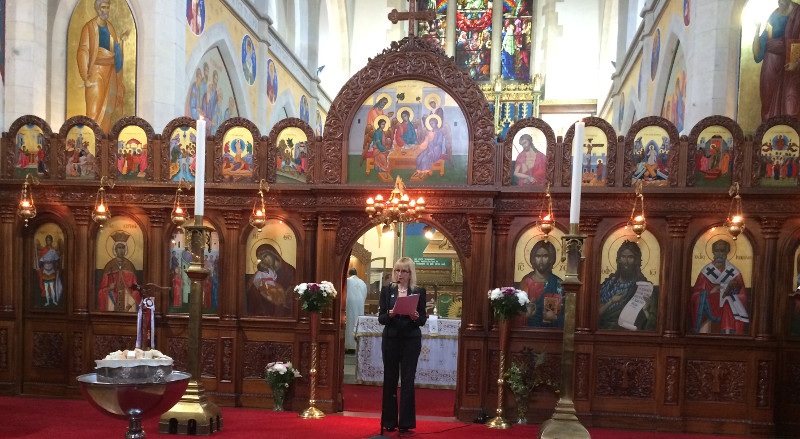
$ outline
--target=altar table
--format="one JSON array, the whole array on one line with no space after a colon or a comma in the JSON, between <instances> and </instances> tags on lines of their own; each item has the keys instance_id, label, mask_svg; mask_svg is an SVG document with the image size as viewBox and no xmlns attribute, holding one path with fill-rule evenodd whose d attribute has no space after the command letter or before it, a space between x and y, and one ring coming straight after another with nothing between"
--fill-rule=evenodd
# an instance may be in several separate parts
<instances>
[{"instance_id":1,"label":"altar table","mask_svg":"<svg viewBox=\"0 0 800 439\"><path fill-rule=\"evenodd\" d=\"M432 388L455 389L457 376L458 336L461 320L439 318L438 323L438 333L431 332L432 318L422 328L422 350L419 358L415 382L416 387ZM357 363L356 368L356 384L383 385L383 366L381 348L381 336L384 326L379 323L377 316L360 316L357 321L355 330Z\"/></svg>"}]
</instances>

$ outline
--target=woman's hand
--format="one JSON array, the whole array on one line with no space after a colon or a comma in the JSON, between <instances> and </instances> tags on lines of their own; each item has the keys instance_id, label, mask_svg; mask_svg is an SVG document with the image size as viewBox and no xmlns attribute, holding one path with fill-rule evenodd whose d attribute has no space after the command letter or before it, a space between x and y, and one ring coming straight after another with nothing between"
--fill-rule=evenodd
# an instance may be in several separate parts
<instances>
[{"instance_id":1,"label":"woman's hand","mask_svg":"<svg viewBox=\"0 0 800 439\"><path fill-rule=\"evenodd\" d=\"M392 309L390 310L389 310L388 314L390 318L393 318L395 313L393 309Z\"/></svg>"},{"instance_id":2,"label":"woman's hand","mask_svg":"<svg viewBox=\"0 0 800 439\"><path fill-rule=\"evenodd\" d=\"M419 317L419 313L416 311L410 316L412 320L416 321Z\"/></svg>"}]
</instances>

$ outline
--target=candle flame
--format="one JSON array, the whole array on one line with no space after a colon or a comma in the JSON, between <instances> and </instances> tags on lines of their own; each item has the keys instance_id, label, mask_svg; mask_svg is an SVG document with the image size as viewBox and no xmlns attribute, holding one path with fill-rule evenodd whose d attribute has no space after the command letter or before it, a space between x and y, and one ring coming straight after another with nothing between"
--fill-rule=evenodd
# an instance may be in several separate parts
<instances>
[{"instance_id":1,"label":"candle flame","mask_svg":"<svg viewBox=\"0 0 800 439\"><path fill-rule=\"evenodd\" d=\"M97 207L97 212L102 213L106 212L106 208L103 204L99 204Z\"/></svg>"},{"instance_id":2,"label":"candle flame","mask_svg":"<svg viewBox=\"0 0 800 439\"><path fill-rule=\"evenodd\" d=\"M424 197L419 197L416 203L419 204L424 204L425 202L426 201L422 198Z\"/></svg>"},{"instance_id":3,"label":"candle flame","mask_svg":"<svg viewBox=\"0 0 800 439\"><path fill-rule=\"evenodd\" d=\"M30 205L30 204L28 200L24 200L23 202L22 200L22 204L21 202L22 207L29 207Z\"/></svg>"},{"instance_id":4,"label":"candle flame","mask_svg":"<svg viewBox=\"0 0 800 439\"><path fill-rule=\"evenodd\" d=\"M550 221L552 219L550 214L548 214L542 219L545 221Z\"/></svg>"},{"instance_id":5,"label":"candle flame","mask_svg":"<svg viewBox=\"0 0 800 439\"><path fill-rule=\"evenodd\" d=\"M374 199L370 197L366 201L367 204L370 205L374 204Z\"/></svg>"},{"instance_id":6,"label":"candle flame","mask_svg":"<svg viewBox=\"0 0 800 439\"><path fill-rule=\"evenodd\" d=\"M179 206L177 206L174 213L179 214L183 213L183 209Z\"/></svg>"},{"instance_id":7,"label":"candle flame","mask_svg":"<svg viewBox=\"0 0 800 439\"><path fill-rule=\"evenodd\" d=\"M742 219L741 217L737 215L732 218L732 222L734 223L738 223L742 221Z\"/></svg>"},{"instance_id":8,"label":"candle flame","mask_svg":"<svg viewBox=\"0 0 800 439\"><path fill-rule=\"evenodd\" d=\"M260 216L258 217L264 216L264 212L260 209L259 208L256 212L256 216Z\"/></svg>"},{"instance_id":9,"label":"candle flame","mask_svg":"<svg viewBox=\"0 0 800 439\"><path fill-rule=\"evenodd\" d=\"M635 222L642 222L644 219L642 215L637 215L634 219Z\"/></svg>"}]
</instances>

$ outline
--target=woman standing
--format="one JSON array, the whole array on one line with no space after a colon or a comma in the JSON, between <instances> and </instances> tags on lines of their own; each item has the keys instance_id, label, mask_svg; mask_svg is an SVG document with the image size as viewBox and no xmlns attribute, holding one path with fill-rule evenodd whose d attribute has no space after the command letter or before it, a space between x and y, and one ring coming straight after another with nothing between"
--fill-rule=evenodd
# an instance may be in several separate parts
<instances>
[{"instance_id":1,"label":"woman standing","mask_svg":"<svg viewBox=\"0 0 800 439\"><path fill-rule=\"evenodd\" d=\"M416 278L414 262L409 257L402 257L395 263L392 278L393 282L381 289L379 304L379 322L385 326L382 336L382 351L384 367L384 378L381 422L382 428L392 431L399 427L400 432L405 432L416 427L415 410L415 377L418 359L421 349L421 327L426 323L427 317L425 313L426 289L415 286ZM416 310L410 315L395 314L394 307L398 297L412 296L419 295ZM402 377L398 421L398 408L397 387L399 377Z\"/></svg>"}]
</instances>

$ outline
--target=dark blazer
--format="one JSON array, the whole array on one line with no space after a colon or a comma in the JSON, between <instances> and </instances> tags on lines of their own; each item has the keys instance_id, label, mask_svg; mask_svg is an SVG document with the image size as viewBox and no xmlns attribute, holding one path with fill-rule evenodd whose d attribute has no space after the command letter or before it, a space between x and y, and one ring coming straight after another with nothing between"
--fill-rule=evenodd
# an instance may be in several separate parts
<instances>
[{"instance_id":1,"label":"dark blazer","mask_svg":"<svg viewBox=\"0 0 800 439\"><path fill-rule=\"evenodd\" d=\"M415 287L408 291L408 295L420 295L416 309L420 316L416 320L412 320L410 316L402 315L396 315L392 318L389 317L389 310L393 309L398 297L398 287L395 283L385 286L381 289L379 301L379 323L385 326L383 333L383 337L421 337L421 332L420 327L426 324L427 319L426 310L426 289L419 287Z\"/></svg>"}]
</instances>

